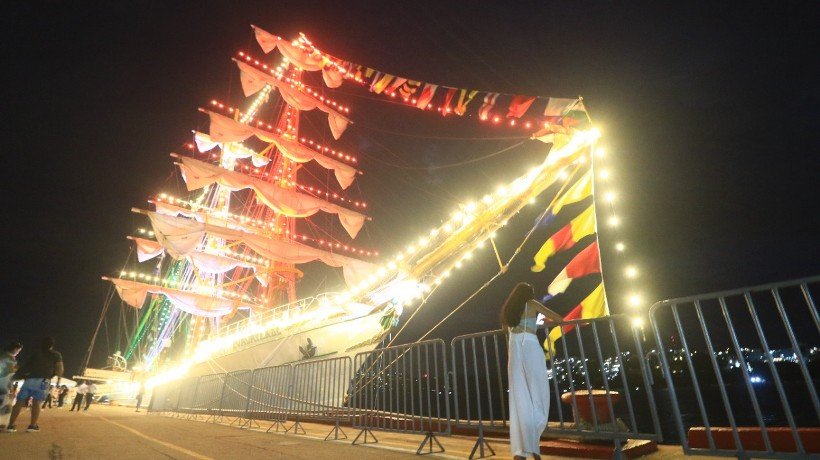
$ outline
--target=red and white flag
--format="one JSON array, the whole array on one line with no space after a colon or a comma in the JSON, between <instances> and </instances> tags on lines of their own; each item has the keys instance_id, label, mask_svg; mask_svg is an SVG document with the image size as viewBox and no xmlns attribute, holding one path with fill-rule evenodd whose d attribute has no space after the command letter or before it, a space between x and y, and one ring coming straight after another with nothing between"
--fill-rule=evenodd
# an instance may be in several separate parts
<instances>
[{"instance_id":1,"label":"red and white flag","mask_svg":"<svg viewBox=\"0 0 820 460\"><path fill-rule=\"evenodd\" d=\"M600 273L600 260L598 242L594 242L577 254L561 272L556 277L550 284L548 288L548 293L553 296L565 292L570 284L575 279L580 278L593 273Z\"/></svg>"}]
</instances>

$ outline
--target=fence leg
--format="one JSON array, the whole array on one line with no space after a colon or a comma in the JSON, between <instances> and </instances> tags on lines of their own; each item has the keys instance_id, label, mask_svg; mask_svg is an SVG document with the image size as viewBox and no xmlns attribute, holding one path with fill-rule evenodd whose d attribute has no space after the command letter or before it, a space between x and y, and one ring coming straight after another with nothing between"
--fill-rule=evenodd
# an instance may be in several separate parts
<instances>
[{"instance_id":1,"label":"fence leg","mask_svg":"<svg viewBox=\"0 0 820 460\"><path fill-rule=\"evenodd\" d=\"M240 417L236 420L245 420L240 424L238 425L240 429L260 428L260 426L255 420L250 418L244 419Z\"/></svg>"},{"instance_id":2,"label":"fence leg","mask_svg":"<svg viewBox=\"0 0 820 460\"><path fill-rule=\"evenodd\" d=\"M621 442L619 439L615 439L614 442L613 460L620 460L624 459L624 457Z\"/></svg>"},{"instance_id":3,"label":"fence leg","mask_svg":"<svg viewBox=\"0 0 820 460\"><path fill-rule=\"evenodd\" d=\"M285 432L286 434L287 430L285 429L285 425L283 421L278 420L274 420L274 421L266 431L266 433L270 433L273 428L275 427L277 428L273 431L278 433L280 428L281 427L284 433Z\"/></svg>"},{"instance_id":4,"label":"fence leg","mask_svg":"<svg viewBox=\"0 0 820 460\"><path fill-rule=\"evenodd\" d=\"M423 455L435 453L440 453L445 451L444 447L440 443L435 435L431 432L427 432L425 437L419 446L416 453L418 455ZM440 450L433 452L433 441L437 445ZM427 448L427 452L422 453L422 450L425 449L425 446L428 442L429 439L429 447Z\"/></svg>"},{"instance_id":5,"label":"fence leg","mask_svg":"<svg viewBox=\"0 0 820 460\"><path fill-rule=\"evenodd\" d=\"M495 451L491 446L486 440L483 433L483 424L479 423L478 438L472 449L469 459L473 459L475 456L476 450L479 450L479 458L485 458L485 446L491 452L490 456L496 455Z\"/></svg>"},{"instance_id":6,"label":"fence leg","mask_svg":"<svg viewBox=\"0 0 820 460\"><path fill-rule=\"evenodd\" d=\"M301 424L300 420L298 419L297 419L292 426L284 431L284 433L287 433L293 430L294 434L306 434L306 432ZM301 433L299 433L299 430L301 430Z\"/></svg>"},{"instance_id":7,"label":"fence leg","mask_svg":"<svg viewBox=\"0 0 820 460\"><path fill-rule=\"evenodd\" d=\"M378 440L370 429L366 428L362 428L362 429L352 443L354 445L359 444L378 443ZM358 439L364 434L364 439L362 443L358 443ZM368 432L373 439L373 441L368 441Z\"/></svg>"},{"instance_id":8,"label":"fence leg","mask_svg":"<svg viewBox=\"0 0 820 460\"><path fill-rule=\"evenodd\" d=\"M341 431L341 434L345 437L341 439L348 439L348 437L345 432L341 429L339 421L337 420L334 427L328 434L325 438L325 441L329 439L331 435L334 435L334 440L339 440L339 434Z\"/></svg>"}]
</instances>

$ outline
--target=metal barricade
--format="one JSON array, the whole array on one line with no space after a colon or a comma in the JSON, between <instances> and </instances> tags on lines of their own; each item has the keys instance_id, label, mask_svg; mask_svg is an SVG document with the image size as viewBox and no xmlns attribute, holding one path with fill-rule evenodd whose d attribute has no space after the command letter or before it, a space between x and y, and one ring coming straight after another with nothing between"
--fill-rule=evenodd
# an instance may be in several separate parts
<instances>
[{"instance_id":1,"label":"metal barricade","mask_svg":"<svg viewBox=\"0 0 820 460\"><path fill-rule=\"evenodd\" d=\"M506 377L507 363L507 334L500 330L458 336L451 341L451 351L453 380L452 389L454 405L454 425L459 428L476 429L478 438L468 458L474 458L477 450L481 459L485 457L485 447L495 456L495 451L485 439L484 430L508 430L507 410L508 406Z\"/></svg>"},{"instance_id":2,"label":"metal barricade","mask_svg":"<svg viewBox=\"0 0 820 460\"><path fill-rule=\"evenodd\" d=\"M179 394L175 411L179 417L184 414L192 414L193 412L198 384L201 377L191 377L180 381Z\"/></svg>"},{"instance_id":3,"label":"metal barricade","mask_svg":"<svg viewBox=\"0 0 820 460\"><path fill-rule=\"evenodd\" d=\"M277 433L281 427L284 431L291 403L289 398L291 377L293 368L290 364L271 367L254 369L249 396L247 415L250 424L259 419L273 422L267 430L268 433L274 428Z\"/></svg>"},{"instance_id":4,"label":"metal barricade","mask_svg":"<svg viewBox=\"0 0 820 460\"><path fill-rule=\"evenodd\" d=\"M820 287L820 276L804 279L663 301L652 305L650 314L680 442L685 454L721 455L747 457L804 457L812 453L808 448L812 443L816 450L820 433L820 406L817 393L819 376L817 366L820 361L820 323L813 295Z\"/></svg>"},{"instance_id":5,"label":"metal barricade","mask_svg":"<svg viewBox=\"0 0 820 460\"><path fill-rule=\"evenodd\" d=\"M624 443L631 439L660 440L659 420L648 369L643 358L643 335L631 328L628 319L623 314L599 318L562 322L564 334L557 342L554 355L546 357L550 395L549 422L544 434L551 437L567 436L599 441L612 440L617 455ZM503 330L458 336L451 343L452 363L455 373L454 398L456 427L477 430L477 440L469 457L485 457L484 447L495 453L484 438L484 431L508 431L508 336Z\"/></svg>"},{"instance_id":6,"label":"metal barricade","mask_svg":"<svg viewBox=\"0 0 820 460\"><path fill-rule=\"evenodd\" d=\"M226 375L220 403L220 417L234 417L234 419L230 424L238 423L243 427L248 420L248 412L249 394L252 383L253 372L250 370L240 370L231 372Z\"/></svg>"},{"instance_id":7,"label":"metal barricade","mask_svg":"<svg viewBox=\"0 0 820 460\"><path fill-rule=\"evenodd\" d=\"M350 357L338 357L302 362L294 365L289 397L291 401L289 413L296 420L292 428L296 433L301 428L300 420L308 420L329 421L334 423L334 427L324 439L338 439L341 432L344 440L348 438L340 426L342 422L349 422L351 414L348 403L348 388L351 382L352 364Z\"/></svg>"},{"instance_id":8,"label":"metal barricade","mask_svg":"<svg viewBox=\"0 0 820 460\"><path fill-rule=\"evenodd\" d=\"M195 419L200 415L206 415L206 421L211 420L216 420L216 416L220 415L220 407L226 374L225 373L201 376L198 381L195 395L191 409L191 414Z\"/></svg>"},{"instance_id":9,"label":"metal barricade","mask_svg":"<svg viewBox=\"0 0 820 460\"><path fill-rule=\"evenodd\" d=\"M411 344L388 347L360 353L354 356L353 367L354 371L350 399L353 410L353 428L361 429L352 444L357 444L363 435L363 443L378 442L371 430L395 431L426 434L416 452L421 454L427 444L427 452L432 454L434 442L442 453L444 449L435 435L450 434L449 384L446 346L442 340L436 339ZM373 441L368 441L368 436L372 437Z\"/></svg>"},{"instance_id":10,"label":"metal barricade","mask_svg":"<svg viewBox=\"0 0 820 460\"><path fill-rule=\"evenodd\" d=\"M177 407L179 396L180 382L171 382L156 387L152 389L151 398L148 409L148 413L164 413L174 411Z\"/></svg>"}]
</instances>

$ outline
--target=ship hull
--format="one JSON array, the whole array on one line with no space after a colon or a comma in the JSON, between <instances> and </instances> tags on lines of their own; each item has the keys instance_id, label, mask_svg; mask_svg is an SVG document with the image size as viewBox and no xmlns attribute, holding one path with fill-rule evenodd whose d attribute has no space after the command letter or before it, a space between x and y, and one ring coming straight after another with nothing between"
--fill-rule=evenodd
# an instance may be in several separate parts
<instances>
[{"instance_id":1,"label":"ship hull","mask_svg":"<svg viewBox=\"0 0 820 460\"><path fill-rule=\"evenodd\" d=\"M378 311L371 314L293 331L287 331L268 337L260 337L246 342L229 353L195 365L191 369L189 375L195 376L277 366L287 364L294 364L308 360L348 356L353 357L356 353L373 350L387 333L382 324L383 312Z\"/></svg>"}]
</instances>

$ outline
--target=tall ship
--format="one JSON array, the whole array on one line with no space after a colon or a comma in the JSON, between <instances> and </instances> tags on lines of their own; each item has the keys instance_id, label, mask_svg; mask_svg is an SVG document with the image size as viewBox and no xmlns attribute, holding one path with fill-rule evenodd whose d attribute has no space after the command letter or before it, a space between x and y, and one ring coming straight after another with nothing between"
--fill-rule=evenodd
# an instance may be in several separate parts
<instances>
[{"instance_id":1,"label":"tall ship","mask_svg":"<svg viewBox=\"0 0 820 460\"><path fill-rule=\"evenodd\" d=\"M254 35L265 56L242 52L233 57L246 100L237 106L213 99L198 109L207 123L181 150L170 155L185 190L179 194L161 193L149 199L147 206L131 209L148 224L129 237L137 259L120 272L105 278L136 319L126 349L116 355L120 370L131 372L131 380L147 381L150 386L181 377L259 368L329 357L351 356L389 342L407 307L417 308L480 248L496 249L494 239L511 218L549 188L551 201L539 218L554 216L561 206L590 197L592 185L590 161L598 134L590 125L582 98L550 98L475 91L416 81L366 67L322 52L303 34L290 41L254 26ZM471 116L481 123L504 125L543 146L542 162L474 202L464 203L437 226L410 242L401 253L386 256L356 239L370 222L366 200L352 192L354 181L367 180L357 156L336 144L362 115L336 98L336 90L344 84L372 96L447 116ZM335 271L339 284L320 294L300 295L299 285L306 269L319 263ZM509 268L497 257L501 273Z\"/></svg>"}]
</instances>

